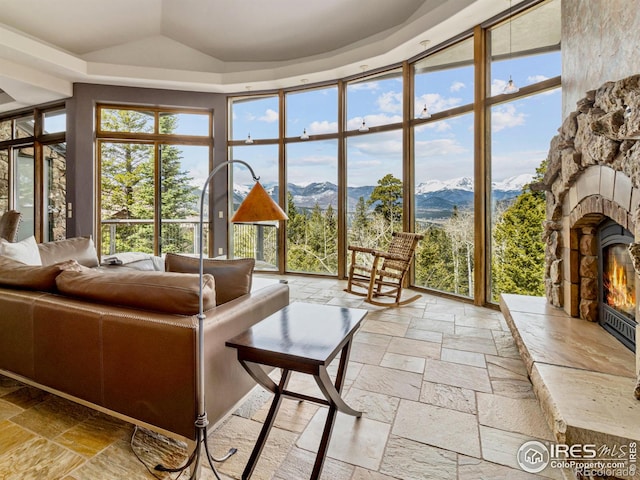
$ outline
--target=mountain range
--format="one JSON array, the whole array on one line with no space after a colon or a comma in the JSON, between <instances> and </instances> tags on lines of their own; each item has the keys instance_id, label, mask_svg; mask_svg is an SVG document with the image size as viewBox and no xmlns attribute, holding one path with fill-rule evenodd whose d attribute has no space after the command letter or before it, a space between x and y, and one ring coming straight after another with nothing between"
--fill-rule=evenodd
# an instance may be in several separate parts
<instances>
[{"instance_id":1,"label":"mountain range","mask_svg":"<svg viewBox=\"0 0 640 480\"><path fill-rule=\"evenodd\" d=\"M415 189L416 218L432 219L449 218L455 207L462 210L473 207L473 179L469 177L461 177L444 181L431 180L421 183ZM317 203L323 210L330 205L337 209L338 186L330 182L314 182L304 185L288 184L287 188L292 195L296 207L303 209L312 209ZM522 187L533 180L533 174L522 174L492 184L493 199L497 201L507 201L512 200L522 192ZM369 186L347 187L348 203L350 209L355 206L361 196L367 201L376 185ZM252 186L236 185L234 187L234 201L239 203ZM264 186L273 198L278 198L278 185Z\"/></svg>"}]
</instances>

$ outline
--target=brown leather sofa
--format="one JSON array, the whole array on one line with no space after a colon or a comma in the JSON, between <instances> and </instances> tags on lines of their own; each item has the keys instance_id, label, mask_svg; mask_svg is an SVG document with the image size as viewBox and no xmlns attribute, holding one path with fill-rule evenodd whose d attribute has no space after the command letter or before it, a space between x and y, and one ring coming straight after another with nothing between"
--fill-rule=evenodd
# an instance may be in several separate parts
<instances>
[{"instance_id":1,"label":"brown leather sofa","mask_svg":"<svg viewBox=\"0 0 640 480\"><path fill-rule=\"evenodd\" d=\"M15 286L0 286L0 373L90 406L156 429L191 439L195 439L196 395L197 319L195 313L183 314L111 304L61 293L60 289L83 272L66 271L62 269L56 277L58 287L45 292L41 284L35 290ZM235 350L225 347L225 341L290 303L287 284L269 282L261 288L254 287L251 292L207 310L204 326L206 403L209 421L213 424L229 413L256 384L237 362ZM165 275L182 275L191 283L186 294L193 295L192 274L152 272L127 273L125 269L119 276L140 275L153 279ZM130 289L141 288L136 295L152 299L154 286L150 289L143 283L141 287L121 287ZM224 280L217 278L215 288L223 288ZM82 280L83 288L87 288L88 282ZM111 278L111 272L102 276ZM58 264L43 268L56 268Z\"/></svg>"}]
</instances>

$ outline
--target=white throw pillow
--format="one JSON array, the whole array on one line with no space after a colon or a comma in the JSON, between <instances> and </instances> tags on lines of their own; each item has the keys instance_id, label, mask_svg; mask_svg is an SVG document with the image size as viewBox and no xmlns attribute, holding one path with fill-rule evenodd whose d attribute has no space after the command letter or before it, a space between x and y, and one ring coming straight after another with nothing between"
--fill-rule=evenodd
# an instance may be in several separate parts
<instances>
[{"instance_id":1,"label":"white throw pillow","mask_svg":"<svg viewBox=\"0 0 640 480\"><path fill-rule=\"evenodd\" d=\"M5 239L0 239L0 254L28 265L37 266L41 266L42 263L37 243L34 236L31 236L19 242L12 243Z\"/></svg>"}]
</instances>

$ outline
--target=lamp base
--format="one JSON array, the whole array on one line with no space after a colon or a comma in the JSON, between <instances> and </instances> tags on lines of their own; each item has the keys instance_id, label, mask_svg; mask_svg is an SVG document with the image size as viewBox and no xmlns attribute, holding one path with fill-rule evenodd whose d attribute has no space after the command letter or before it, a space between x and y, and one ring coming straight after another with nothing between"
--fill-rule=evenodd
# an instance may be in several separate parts
<instances>
[{"instance_id":1,"label":"lamp base","mask_svg":"<svg viewBox=\"0 0 640 480\"><path fill-rule=\"evenodd\" d=\"M213 463L218 463L223 462L233 455L237 452L237 448L232 448L222 457L218 459L214 457L210 454L207 439L207 428L208 422L206 412L202 415L199 415L195 423L196 429L196 445L194 450L184 465L177 468L172 468L166 467L160 464L155 466L155 470L165 472L173 473L182 472L192 465L190 480L197 480L202 460L201 455L204 455L210 466L217 480L221 479ZM204 445L204 452L202 451Z\"/></svg>"}]
</instances>

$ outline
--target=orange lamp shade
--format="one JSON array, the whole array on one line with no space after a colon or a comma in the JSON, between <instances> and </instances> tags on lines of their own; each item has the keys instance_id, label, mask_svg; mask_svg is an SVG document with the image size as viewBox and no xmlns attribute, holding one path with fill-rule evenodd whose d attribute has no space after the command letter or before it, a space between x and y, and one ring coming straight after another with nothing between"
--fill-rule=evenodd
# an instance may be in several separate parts
<instances>
[{"instance_id":1,"label":"orange lamp shade","mask_svg":"<svg viewBox=\"0 0 640 480\"><path fill-rule=\"evenodd\" d=\"M270 221L287 220L288 218L286 214L274 200L269 195L260 183L257 181L253 187L231 219L231 223L250 223Z\"/></svg>"}]
</instances>

